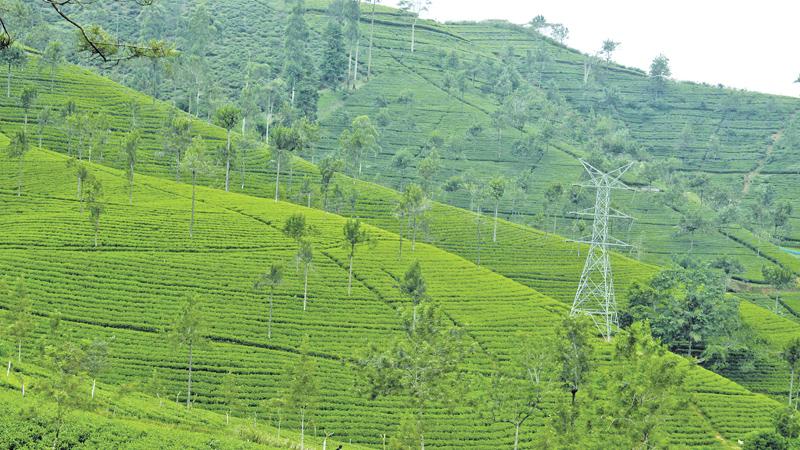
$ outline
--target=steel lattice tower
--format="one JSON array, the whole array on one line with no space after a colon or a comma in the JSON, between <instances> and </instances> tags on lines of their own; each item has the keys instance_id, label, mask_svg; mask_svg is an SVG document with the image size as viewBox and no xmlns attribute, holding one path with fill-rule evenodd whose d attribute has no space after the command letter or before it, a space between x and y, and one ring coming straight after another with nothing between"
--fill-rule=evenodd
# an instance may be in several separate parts
<instances>
[{"instance_id":1,"label":"steel lattice tower","mask_svg":"<svg viewBox=\"0 0 800 450\"><path fill-rule=\"evenodd\" d=\"M610 339L613 333L618 327L618 316L609 251L613 247L625 247L629 245L609 235L609 219L632 219L631 217L611 207L611 191L615 189L631 190L619 179L633 164L633 162L607 173L602 172L584 160L580 160L589 175L589 182L577 184L583 187L596 189L596 200L593 208L575 212L574 214L593 217L592 236L575 241L590 245L585 264L571 310L571 315L585 314L590 317L606 339Z\"/></svg>"}]
</instances>

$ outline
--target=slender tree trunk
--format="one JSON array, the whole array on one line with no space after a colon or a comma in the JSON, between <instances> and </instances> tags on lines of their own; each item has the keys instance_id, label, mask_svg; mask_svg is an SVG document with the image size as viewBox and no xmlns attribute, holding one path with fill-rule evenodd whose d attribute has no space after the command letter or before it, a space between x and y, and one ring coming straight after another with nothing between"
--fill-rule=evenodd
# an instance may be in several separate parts
<instances>
[{"instance_id":1,"label":"slender tree trunk","mask_svg":"<svg viewBox=\"0 0 800 450\"><path fill-rule=\"evenodd\" d=\"M375 14L375 6L376 0L372 0L372 7L371 18L370 31L369 48L368 52L367 73L366 79L369 80L371 76L372 57L373 43L374 30Z\"/></svg>"},{"instance_id":2,"label":"slender tree trunk","mask_svg":"<svg viewBox=\"0 0 800 450\"><path fill-rule=\"evenodd\" d=\"M133 200L134 178L134 165L135 164L131 163L130 168L130 174L131 172L129 183L129 204L131 205L133 204Z\"/></svg>"},{"instance_id":3,"label":"slender tree trunk","mask_svg":"<svg viewBox=\"0 0 800 450\"><path fill-rule=\"evenodd\" d=\"M514 424L515 428L514 446L514 450L518 450L519 446L519 440L520 424Z\"/></svg>"},{"instance_id":4,"label":"slender tree trunk","mask_svg":"<svg viewBox=\"0 0 800 450\"><path fill-rule=\"evenodd\" d=\"M196 172L194 169L192 172L192 194L191 211L190 226L189 230L190 238L194 237L193 236L193 230L195 219L195 213L196 191Z\"/></svg>"},{"instance_id":5,"label":"slender tree trunk","mask_svg":"<svg viewBox=\"0 0 800 450\"><path fill-rule=\"evenodd\" d=\"M794 374L795 370L794 366L790 366L790 384L788 396L789 406L793 405L792 404L793 394Z\"/></svg>"},{"instance_id":6,"label":"slender tree trunk","mask_svg":"<svg viewBox=\"0 0 800 450\"><path fill-rule=\"evenodd\" d=\"M186 402L187 410L191 405L191 400L192 378L193 351L193 346L191 342L189 345L188 366L188 374L187 397Z\"/></svg>"},{"instance_id":7,"label":"slender tree trunk","mask_svg":"<svg viewBox=\"0 0 800 450\"><path fill-rule=\"evenodd\" d=\"M21 195L23 182L24 170L24 165L23 167L24 161L24 155L23 155L19 157L18 166L18 189L17 196L20 197Z\"/></svg>"},{"instance_id":8,"label":"slender tree trunk","mask_svg":"<svg viewBox=\"0 0 800 450\"><path fill-rule=\"evenodd\" d=\"M268 328L268 339L271 339L271 329L273 314L273 290L271 289L269 296L269 307Z\"/></svg>"},{"instance_id":9,"label":"slender tree trunk","mask_svg":"<svg viewBox=\"0 0 800 450\"><path fill-rule=\"evenodd\" d=\"M307 303L308 281L308 272L309 268L308 264L305 264L304 271L304 288L303 307L303 311L306 311Z\"/></svg>"},{"instance_id":10,"label":"slender tree trunk","mask_svg":"<svg viewBox=\"0 0 800 450\"><path fill-rule=\"evenodd\" d=\"M10 376L10 372L12 363L11 359L9 359L7 367L6 377L8 378Z\"/></svg>"},{"instance_id":11,"label":"slender tree trunk","mask_svg":"<svg viewBox=\"0 0 800 450\"><path fill-rule=\"evenodd\" d=\"M8 67L7 78L7 98L10 98L10 94L11 74L11 66L9 63Z\"/></svg>"},{"instance_id":12,"label":"slender tree trunk","mask_svg":"<svg viewBox=\"0 0 800 450\"><path fill-rule=\"evenodd\" d=\"M352 57L353 53L352 48L352 46L349 50L348 55L348 69L346 81L346 87L349 88L351 84L351 80L352 74L351 76L352 68Z\"/></svg>"},{"instance_id":13,"label":"slender tree trunk","mask_svg":"<svg viewBox=\"0 0 800 450\"><path fill-rule=\"evenodd\" d=\"M96 380L97 379L93 379L92 381L91 398L93 400L95 396Z\"/></svg>"},{"instance_id":14,"label":"slender tree trunk","mask_svg":"<svg viewBox=\"0 0 800 450\"><path fill-rule=\"evenodd\" d=\"M305 411L303 408L301 411L301 425L300 450L304 450L304 441L305 421Z\"/></svg>"},{"instance_id":15,"label":"slender tree trunk","mask_svg":"<svg viewBox=\"0 0 800 450\"><path fill-rule=\"evenodd\" d=\"M349 257L349 265L348 286L348 296L350 296L352 291L352 286L353 260L353 256L352 251Z\"/></svg>"},{"instance_id":16,"label":"slender tree trunk","mask_svg":"<svg viewBox=\"0 0 800 450\"><path fill-rule=\"evenodd\" d=\"M411 249L413 253L415 250L415 246L417 230L417 218L416 213L413 214L412 235L412 242Z\"/></svg>"},{"instance_id":17,"label":"slender tree trunk","mask_svg":"<svg viewBox=\"0 0 800 450\"><path fill-rule=\"evenodd\" d=\"M226 167L225 188L226 193L229 191L229 187L230 165L231 142L230 129L227 132L227 140L226 163Z\"/></svg>"},{"instance_id":18,"label":"slender tree trunk","mask_svg":"<svg viewBox=\"0 0 800 450\"><path fill-rule=\"evenodd\" d=\"M356 43L355 58L353 74L353 89L357 89L356 88L358 77L358 70L359 56L360 40L357 40Z\"/></svg>"},{"instance_id":19,"label":"slender tree trunk","mask_svg":"<svg viewBox=\"0 0 800 450\"><path fill-rule=\"evenodd\" d=\"M312 194L309 192L307 195L307 207L310 208L311 208L311 200Z\"/></svg>"},{"instance_id":20,"label":"slender tree trunk","mask_svg":"<svg viewBox=\"0 0 800 450\"><path fill-rule=\"evenodd\" d=\"M411 53L414 53L415 49L415 29L417 21L418 16L415 16L414 20L412 24L412 28L411 47Z\"/></svg>"},{"instance_id":21,"label":"slender tree trunk","mask_svg":"<svg viewBox=\"0 0 800 450\"><path fill-rule=\"evenodd\" d=\"M496 201L495 206L494 217L493 238L493 242L497 242L497 233L498 215L499 201Z\"/></svg>"},{"instance_id":22,"label":"slender tree trunk","mask_svg":"<svg viewBox=\"0 0 800 450\"><path fill-rule=\"evenodd\" d=\"M22 340L20 339L18 339L18 363L21 363L21 350Z\"/></svg>"},{"instance_id":23,"label":"slender tree trunk","mask_svg":"<svg viewBox=\"0 0 800 450\"><path fill-rule=\"evenodd\" d=\"M281 168L281 157L280 155L276 158L277 160L276 174L275 191L275 196L274 200L276 203L279 199L279 183Z\"/></svg>"}]
</instances>

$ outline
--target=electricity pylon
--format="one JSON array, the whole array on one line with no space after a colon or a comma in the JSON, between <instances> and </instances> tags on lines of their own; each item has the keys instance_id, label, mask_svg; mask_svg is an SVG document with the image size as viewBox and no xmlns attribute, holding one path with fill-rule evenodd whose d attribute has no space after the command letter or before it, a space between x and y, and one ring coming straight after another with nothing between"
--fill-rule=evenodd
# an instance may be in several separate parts
<instances>
[{"instance_id":1,"label":"electricity pylon","mask_svg":"<svg viewBox=\"0 0 800 450\"><path fill-rule=\"evenodd\" d=\"M613 247L627 247L626 243L609 235L609 218L618 219L632 219L631 217L611 207L611 191L615 189L632 190L619 179L634 163L628 164L610 172L605 173L583 160L580 160L590 177L588 183L579 183L578 186L596 189L595 207L573 213L574 214L593 217L592 236L579 239L575 242L590 244L589 250L571 310L571 315L585 314L591 318L604 337L609 340L619 326L609 249Z\"/></svg>"}]
</instances>

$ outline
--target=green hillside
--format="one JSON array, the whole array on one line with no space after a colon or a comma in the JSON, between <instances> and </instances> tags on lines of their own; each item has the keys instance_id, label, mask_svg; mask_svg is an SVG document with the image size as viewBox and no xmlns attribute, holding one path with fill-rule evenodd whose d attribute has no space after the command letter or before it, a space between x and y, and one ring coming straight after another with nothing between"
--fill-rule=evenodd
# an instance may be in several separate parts
<instances>
[{"instance_id":1,"label":"green hillside","mask_svg":"<svg viewBox=\"0 0 800 450\"><path fill-rule=\"evenodd\" d=\"M322 437L333 434L331 445L412 448L394 441L413 434L408 420L424 410L384 379L388 394L370 397L365 379L375 367L362 365L371 347L387 347L407 336L413 300L403 292L411 263L420 262L430 301L442 308L442 326L456 328L445 340L466 352L453 369L447 394L425 406L424 443L434 448L511 448L514 429L489 415L495 371L516 370L520 355L552 350L572 303L588 248L571 240L590 232L591 224L573 213L591 206L594 192L574 185L585 180L581 158L603 168L634 162L624 179L635 190L614 192L613 206L634 216L636 221L612 221L612 233L634 245L611 256L620 313L628 313L630 287L647 282L663 268L731 257L740 263L724 301L737 306L742 325L716 345L736 345L744 335L752 349L721 349L725 364L667 354L663 359L686 374L684 385L662 403L668 416L652 405L657 436L663 430L668 448L738 448L751 432L774 430L776 414L784 408L789 374L783 350L800 337L800 300L795 287L800 268L796 186L798 139L797 100L692 83L667 81L657 90L648 74L577 52L530 29L502 22L446 23L419 21L415 53L408 52L411 17L391 8L376 7L371 77L366 78L366 40L372 27L368 4L361 5L361 71L356 88L319 89L320 140L290 155L276 174L276 143L261 143L264 126L297 125L299 111L283 105L268 124L265 95L290 96L269 90L284 71L284 37L290 6L277 0L208 2L208 21L215 33L199 54L190 50L195 2L186 0L157 4L154 15L130 7L75 13L80 20L97 20L124 37L173 39L186 54L167 63L144 59L89 69L70 64L48 65L40 53L48 39L30 34L28 61L9 70L9 95L0 95L0 250L0 319L15 317L14 287L21 276L33 309L30 327L16 361L15 327L0 323L0 357L9 357L9 373L0 379L0 446L43 446L55 439L53 389L59 362L51 357L62 346L108 342L110 360L98 380L98 401L74 405L60 439L63 447L299 448L299 429L305 427L305 448L322 448ZM613 447L627 427L596 425L615 422L611 404L618 394L613 376L652 377L646 364L629 373L616 372L622 342L597 342L588 386L576 391L581 409L574 446ZM568 381L550 381L540 405L521 429L520 447L545 446L567 413ZM186 409L186 349L176 347L170 329L189 295L200 300L206 344L194 350L192 409ZM256 110L232 127L231 192L224 192L226 130L210 124L215 111L229 101L245 107L249 87L259 91ZM193 191L190 175L176 167L176 144L201 136L210 166L198 178L196 222L189 234ZM362 114L378 126L380 150L358 160L342 148L339 136ZM297 243L283 232L284 223L299 212L310 223L314 259L309 271L307 309ZM308 44L314 64L323 57L329 2L307 2ZM300 373L310 373L320 390L305 422L289 405ZM370 239L354 253L352 294L348 284L348 249L341 233L349 217L364 221ZM404 188L418 182L427 195L414 233L400 208ZM273 296L253 285L274 263L283 266L283 279ZM318 164L325 156L342 158L343 166L326 191ZM125 152L133 129L140 133L131 194ZM791 279L776 292L767 285L765 270L786 269ZM46 27L53 38L71 42L72 28L59 20ZM25 135L32 149L19 164L6 154ZM488 183L501 174L508 183L496 204ZM98 204L89 198L94 180L103 184ZM78 390L88 396L90 379L83 373ZM33 89L38 94L27 109L21 99ZM202 87L187 81L187 72L204 78ZM169 127L186 119L183 136ZM97 229L89 218L102 205ZM79 182L81 165L91 174Z\"/></svg>"},{"instance_id":2,"label":"green hillside","mask_svg":"<svg viewBox=\"0 0 800 450\"><path fill-rule=\"evenodd\" d=\"M617 235L632 244L631 253L653 264L670 264L673 255L687 252L707 260L723 254L739 259L747 269L736 277L749 281L763 282L761 267L775 262L760 256L779 243L793 245L798 209L789 180L797 146L792 140L797 100L684 82L668 82L657 98L645 73L584 55L528 29L501 22L440 24L422 20L417 33L417 52L409 53L410 17L392 8L376 7L371 77L368 81L364 67L357 90L321 91L319 114L323 133L319 148L324 154L339 154L339 134L356 117L365 113L379 126L381 151L366 158L362 177L393 188L419 179L417 168L435 147L440 169L424 179L436 199L458 206L493 210L493 201L481 193L470 193L465 187L449 194L440 188L455 175L485 184L496 175L508 177L509 185L498 206L501 216L577 238L579 221L569 212L586 207L583 191L570 203L570 186L584 174L577 157L593 158L601 154L612 165L632 156L640 162L628 178L632 185L656 187L643 193L619 193L615 202L636 219L634 225L619 223ZM212 36L201 53L205 65L186 70L202 71L210 88L204 92L208 113L224 101L245 102L243 88L252 84L264 89L283 69L283 35L290 8L281 1L244 2L230 0L206 5ZM139 11L122 9L89 18L115 26L122 34L173 38L183 50L189 51L195 30L187 21L183 32L176 32L171 12L195 13L195 2L185 1L162 6L164 21L152 19L145 31L136 26ZM776 201L790 201L795 212L779 233L749 215L764 182L776 189ZM328 2L307 2L308 44L315 61L321 60ZM180 75L182 68L172 76L161 75L160 95L190 109L194 78ZM151 87L147 66L112 68L109 73L121 81L149 92ZM692 234L679 233L682 218L697 209L703 211L707 225ZM747 245L730 238L728 230L738 222L761 236ZM372 8L362 4L360 28L364 53L372 30ZM406 170L392 166L394 156L405 150L413 156ZM568 192L552 203L545 200L545 191L557 183ZM511 79L515 83L513 94L498 91L498 83ZM266 114L257 112L250 122L264 122ZM463 74L466 78L463 91L455 80ZM674 166L675 177L658 172ZM524 110L524 120L508 119ZM736 216L716 216L726 208ZM238 53L250 55L246 60L235 57ZM585 61L592 63L586 74Z\"/></svg>"},{"instance_id":3,"label":"green hillside","mask_svg":"<svg viewBox=\"0 0 800 450\"><path fill-rule=\"evenodd\" d=\"M181 358L159 336L187 292L199 292L208 307L210 345L197 353L197 404L216 410L222 376L229 369L238 375L247 414L261 409L261 401L279 395L283 374L296 358L302 335L308 333L326 401L319 411L319 424L358 442L375 444L379 434L390 429L403 404L398 397L369 403L355 391L353 361L362 345L380 335L383 339L397 332L400 325L396 310L403 304L394 279L413 258L419 259L428 276L430 295L441 303L450 318L464 327L480 349L466 363L475 370L508 353L515 343L506 330L547 334L566 310L563 305L517 283L422 243L413 255L396 260L396 235L371 228L377 244L359 255L355 266L356 283L352 297L346 295L345 252L338 243L343 218L310 209L302 209L317 230L314 241L324 259L317 260L311 282L309 309L303 313L298 296L302 279L293 271L287 272L287 283L276 296L272 339L265 339L263 299L252 292L252 279L272 261L290 261L292 243L276 229L298 206L201 188L196 237L190 241L186 230L190 187L139 175L135 206L126 205L126 181L116 170L92 167L105 186L109 209L101 231L101 247L93 251L91 227L73 197L74 181L63 156L36 150L26 161L27 194L20 199L10 190L2 190L4 209L18 211L4 240L4 273L25 275L37 316L37 335L45 334L47 316L58 309L70 335L112 340L113 358L105 382L120 383L145 379L156 366L169 386L165 391L179 394L182 381ZM697 367L687 382L697 409L675 420L674 444L713 445L717 433L732 441L753 429L768 427L777 404ZM469 408L457 408L458 416L437 408L431 442L462 447L457 436L481 424ZM492 427L471 439L470 447L490 447L506 438L501 428ZM2 186L14 185L14 168L3 164ZM23 354L35 351L26 344ZM692 422L691 433L683 426Z\"/></svg>"}]
</instances>

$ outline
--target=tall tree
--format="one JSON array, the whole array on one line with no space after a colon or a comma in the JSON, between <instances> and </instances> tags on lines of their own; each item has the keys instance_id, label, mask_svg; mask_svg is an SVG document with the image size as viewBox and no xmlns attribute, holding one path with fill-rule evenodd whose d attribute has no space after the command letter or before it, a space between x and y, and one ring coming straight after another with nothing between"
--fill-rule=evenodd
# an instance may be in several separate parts
<instances>
[{"instance_id":1,"label":"tall tree","mask_svg":"<svg viewBox=\"0 0 800 450\"><path fill-rule=\"evenodd\" d=\"M137 155L141 138L141 133L137 130L132 130L125 138L124 147L126 158L126 167L125 169L129 184L129 204L133 205L133 197L134 181L135 167L137 160Z\"/></svg>"},{"instance_id":2,"label":"tall tree","mask_svg":"<svg viewBox=\"0 0 800 450\"><path fill-rule=\"evenodd\" d=\"M662 95L666 86L667 81L671 75L671 70L669 66L669 59L662 54L655 57L651 64L649 74L650 77L654 95L658 97Z\"/></svg>"},{"instance_id":3,"label":"tall tree","mask_svg":"<svg viewBox=\"0 0 800 450\"><path fill-rule=\"evenodd\" d=\"M175 162L175 173L176 181L180 180L180 176L182 159L189 146L191 145L193 139L192 134L192 122L186 117L178 115L167 122L163 135L163 145L165 153L172 154Z\"/></svg>"},{"instance_id":4,"label":"tall tree","mask_svg":"<svg viewBox=\"0 0 800 450\"><path fill-rule=\"evenodd\" d=\"M373 43L374 33L375 16L376 4L381 2L379 0L368 0L372 6L371 10L370 23L370 32L368 53L367 72L367 80L369 80L371 76Z\"/></svg>"},{"instance_id":5,"label":"tall tree","mask_svg":"<svg viewBox=\"0 0 800 450\"><path fill-rule=\"evenodd\" d=\"M308 285L309 271L312 265L314 255L313 250L313 246L309 240L305 239L300 241L296 256L297 263L303 266L304 285L303 300L303 311L306 311L308 299Z\"/></svg>"},{"instance_id":6,"label":"tall tree","mask_svg":"<svg viewBox=\"0 0 800 450\"><path fill-rule=\"evenodd\" d=\"M31 108L33 107L37 99L38 95L38 91L35 87L31 86L25 86L20 95L20 105L24 112L24 128L27 132L28 119Z\"/></svg>"},{"instance_id":7,"label":"tall tree","mask_svg":"<svg viewBox=\"0 0 800 450\"><path fill-rule=\"evenodd\" d=\"M794 336L784 347L780 356L788 365L790 370L790 374L788 396L788 404L791 408L793 402L794 386L798 364L800 364L800 338Z\"/></svg>"},{"instance_id":8,"label":"tall tree","mask_svg":"<svg viewBox=\"0 0 800 450\"><path fill-rule=\"evenodd\" d=\"M490 385L480 391L477 407L480 415L493 423L502 423L512 426L514 430L514 450L519 448L520 432L524 424L538 412L543 412L545 405L545 399L549 396L551 382L555 371L552 348L552 342L529 336L519 336L520 349L512 354L510 364L496 364L490 373Z\"/></svg>"},{"instance_id":9,"label":"tall tree","mask_svg":"<svg viewBox=\"0 0 800 450\"><path fill-rule=\"evenodd\" d=\"M232 105L226 105L217 110L215 117L215 124L226 130L226 150L225 155L226 161L225 192L229 191L230 165L232 153L231 142L231 131L238 124L241 119L241 111L236 107Z\"/></svg>"},{"instance_id":10,"label":"tall tree","mask_svg":"<svg viewBox=\"0 0 800 450\"><path fill-rule=\"evenodd\" d=\"M92 383L90 398L94 401L96 388L96 380L106 369L108 361L108 344L105 340L95 339L83 344L82 348L84 357L82 363L83 369L91 379Z\"/></svg>"},{"instance_id":11,"label":"tall tree","mask_svg":"<svg viewBox=\"0 0 800 450\"><path fill-rule=\"evenodd\" d=\"M306 424L309 418L315 411L320 393L316 374L317 368L316 363L310 355L308 337L306 336L300 346L300 355L296 363L289 370L288 391L286 397L288 405L293 409L297 411L299 416L301 429L300 442L300 450L305 450L304 441Z\"/></svg>"},{"instance_id":12,"label":"tall tree","mask_svg":"<svg viewBox=\"0 0 800 450\"><path fill-rule=\"evenodd\" d=\"M286 26L285 36L283 77L286 81L290 90L289 102L291 107L300 111L302 115L312 120L316 119L318 96L318 79L314 73L314 68L308 47L309 35L308 25L305 20L305 7L303 1L297 1L293 7Z\"/></svg>"},{"instance_id":13,"label":"tall tree","mask_svg":"<svg viewBox=\"0 0 800 450\"><path fill-rule=\"evenodd\" d=\"M277 287L281 285L283 281L283 267L279 264L272 264L267 272L266 272L259 277L254 284L254 289L259 290L268 289L268 299L269 303L268 314L268 339L271 339L272 322L273 314L273 303L274 293Z\"/></svg>"},{"instance_id":14,"label":"tall tree","mask_svg":"<svg viewBox=\"0 0 800 450\"><path fill-rule=\"evenodd\" d=\"M272 158L276 166L275 193L274 201L277 202L280 196L280 176L282 163L286 162L291 165L292 155L300 146L300 136L295 128L280 126L276 126L272 131L271 142Z\"/></svg>"},{"instance_id":15,"label":"tall tree","mask_svg":"<svg viewBox=\"0 0 800 450\"><path fill-rule=\"evenodd\" d=\"M55 75L59 66L65 62L65 57L63 45L60 41L50 41L44 51L40 60L41 67L45 67L49 70L50 84L50 92L54 92L54 87Z\"/></svg>"},{"instance_id":16,"label":"tall tree","mask_svg":"<svg viewBox=\"0 0 800 450\"><path fill-rule=\"evenodd\" d=\"M323 34L324 38L323 40L324 44L320 70L321 74L321 84L329 89L336 90L340 87L344 78L344 72L347 64L343 40L343 33L341 23L337 20L332 18L328 22Z\"/></svg>"},{"instance_id":17,"label":"tall tree","mask_svg":"<svg viewBox=\"0 0 800 450\"><path fill-rule=\"evenodd\" d=\"M349 46L348 59L348 71L347 78L348 86L355 90L358 76L358 67L360 43L361 32L360 31L360 14L361 16L360 6L361 0L344 0L343 10L345 22L345 36Z\"/></svg>"},{"instance_id":18,"label":"tall tree","mask_svg":"<svg viewBox=\"0 0 800 450\"><path fill-rule=\"evenodd\" d=\"M329 157L321 161L319 165L320 177L320 189L323 196L323 209L327 211L328 203L328 194L331 183L336 173L342 169L343 164L341 160Z\"/></svg>"},{"instance_id":19,"label":"tall tree","mask_svg":"<svg viewBox=\"0 0 800 450\"><path fill-rule=\"evenodd\" d=\"M11 96L11 89L12 69L22 67L27 61L27 55L24 49L19 44L13 44L4 48L0 48L0 64L5 64L7 67L7 80L6 84L7 96L9 99Z\"/></svg>"},{"instance_id":20,"label":"tall tree","mask_svg":"<svg viewBox=\"0 0 800 450\"><path fill-rule=\"evenodd\" d=\"M25 157L30 149L30 145L27 133L24 130L16 132L7 148L7 153L10 158L17 159L18 164L17 183L18 181L17 197L21 196L23 186L24 166Z\"/></svg>"},{"instance_id":21,"label":"tall tree","mask_svg":"<svg viewBox=\"0 0 800 450\"><path fill-rule=\"evenodd\" d=\"M495 205L494 212L493 241L493 242L497 242L497 234L498 214L499 204L505 193L507 183L505 177L499 176L492 179L489 183L489 190L490 194L494 200Z\"/></svg>"},{"instance_id":22,"label":"tall tree","mask_svg":"<svg viewBox=\"0 0 800 450\"><path fill-rule=\"evenodd\" d=\"M6 315L8 323L8 335L14 338L17 349L18 362L21 362L22 345L26 338L33 330L33 319L31 302L28 293L24 279L20 277L16 281L14 287L8 291L8 301L9 307ZM11 362L9 360L7 374L11 367Z\"/></svg>"},{"instance_id":23,"label":"tall tree","mask_svg":"<svg viewBox=\"0 0 800 450\"><path fill-rule=\"evenodd\" d=\"M405 189L398 205L399 215L402 218L406 218L405 224L407 229L410 225L412 232L411 240L412 242L412 253L415 249L415 245L418 231L423 222L425 213L430 209L430 202L422 188L418 184L410 183ZM405 230L400 232L400 243L399 256L402 257L402 241Z\"/></svg>"},{"instance_id":24,"label":"tall tree","mask_svg":"<svg viewBox=\"0 0 800 450\"><path fill-rule=\"evenodd\" d=\"M94 247L99 247L99 237L100 223L102 215L105 211L105 207L102 201L103 192L102 183L97 178L90 174L86 178L87 187L84 189L85 199L89 212L89 219L94 231Z\"/></svg>"},{"instance_id":25,"label":"tall tree","mask_svg":"<svg viewBox=\"0 0 800 450\"><path fill-rule=\"evenodd\" d=\"M559 379L563 386L571 395L571 404L575 407L577 394L584 385L592 365L592 360L594 349L591 323L582 315L581 317L570 317L564 320L557 331L555 357L560 369Z\"/></svg>"},{"instance_id":26,"label":"tall tree","mask_svg":"<svg viewBox=\"0 0 800 450\"><path fill-rule=\"evenodd\" d=\"M545 207L546 211L549 211L553 219L553 233L555 233L558 215L555 206L560 201L563 196L564 192L563 186L560 183L550 184L544 194L545 200Z\"/></svg>"},{"instance_id":27,"label":"tall tree","mask_svg":"<svg viewBox=\"0 0 800 450\"><path fill-rule=\"evenodd\" d=\"M190 409L192 402L192 377L194 358L194 351L206 343L207 339L204 334L205 332L205 322L201 306L201 300L197 294L189 294L186 298L181 306L170 331L170 340L173 346L177 348L185 347L187 351L187 384L186 407Z\"/></svg>"},{"instance_id":28,"label":"tall tree","mask_svg":"<svg viewBox=\"0 0 800 450\"><path fill-rule=\"evenodd\" d=\"M426 415L432 403L460 397L459 386L460 365L468 349L463 340L463 331L450 322L432 301L424 301L420 306L415 327L410 313L404 314L402 335L383 348L373 343L360 361L360 374L365 380L363 384L372 401L380 396L402 394L408 399L411 414L401 432L402 448L425 447Z\"/></svg>"},{"instance_id":29,"label":"tall tree","mask_svg":"<svg viewBox=\"0 0 800 450\"><path fill-rule=\"evenodd\" d=\"M775 312L777 313L779 309L780 291L787 289L796 283L797 276L791 271L779 266L766 266L762 266L762 274L765 280L774 288L775 300Z\"/></svg>"},{"instance_id":30,"label":"tall tree","mask_svg":"<svg viewBox=\"0 0 800 450\"><path fill-rule=\"evenodd\" d=\"M348 295L351 295L352 287L353 262L358 244L359 245L368 242L370 238L369 233L363 228L360 220L356 219L349 219L345 224L343 230L344 240L344 244L348 251L348 262L349 266L348 273Z\"/></svg>"},{"instance_id":31,"label":"tall tree","mask_svg":"<svg viewBox=\"0 0 800 450\"><path fill-rule=\"evenodd\" d=\"M601 52L604 54L607 64L611 62L612 55L616 50L620 44L620 42L613 41L612 39L605 39L602 45Z\"/></svg>"},{"instance_id":32,"label":"tall tree","mask_svg":"<svg viewBox=\"0 0 800 450\"><path fill-rule=\"evenodd\" d=\"M368 116L363 115L357 117L353 120L350 128L343 131L339 139L340 146L347 156L353 163L357 178L362 175L363 161L367 154L371 152L378 152L380 148L378 141L379 134L376 128L372 124Z\"/></svg>"},{"instance_id":33,"label":"tall tree","mask_svg":"<svg viewBox=\"0 0 800 450\"><path fill-rule=\"evenodd\" d=\"M411 299L412 303L412 328L415 328L417 323L417 309L421 302L428 298L427 289L427 284L422 274L421 266L416 260L407 270L402 280L400 280L400 292Z\"/></svg>"},{"instance_id":34,"label":"tall tree","mask_svg":"<svg viewBox=\"0 0 800 450\"><path fill-rule=\"evenodd\" d=\"M43 137L44 131L54 123L53 111L50 106L46 106L41 109L37 117L38 148L42 148L43 142Z\"/></svg>"},{"instance_id":35,"label":"tall tree","mask_svg":"<svg viewBox=\"0 0 800 450\"><path fill-rule=\"evenodd\" d=\"M207 161L205 144L201 136L197 136L192 140L191 144L188 148L181 163L181 168L186 172L190 172L192 183L191 216L190 220L189 231L190 238L192 239L195 220L196 189L197 179L198 175L204 174L208 169L209 165Z\"/></svg>"},{"instance_id":36,"label":"tall tree","mask_svg":"<svg viewBox=\"0 0 800 450\"><path fill-rule=\"evenodd\" d=\"M413 21L412 20L411 47L411 53L414 53L416 40L415 35L416 27L420 14L429 10L432 0L401 0L397 3L400 9L412 15Z\"/></svg>"}]
</instances>

